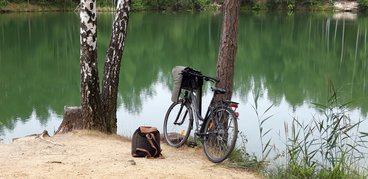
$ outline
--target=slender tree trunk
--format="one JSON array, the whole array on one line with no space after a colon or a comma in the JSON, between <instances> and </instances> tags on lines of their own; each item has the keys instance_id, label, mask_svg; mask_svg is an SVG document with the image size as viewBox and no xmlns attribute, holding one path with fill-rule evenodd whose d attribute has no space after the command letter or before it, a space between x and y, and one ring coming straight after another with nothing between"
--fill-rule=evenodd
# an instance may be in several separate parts
<instances>
[{"instance_id":1,"label":"slender tree trunk","mask_svg":"<svg viewBox=\"0 0 368 179\"><path fill-rule=\"evenodd\" d=\"M80 53L81 85L81 98L82 114L84 129L94 129L106 132L104 129L106 129L106 124L102 114L102 108L101 103L99 83L97 63L97 45L96 10L96 0L81 0L80 21Z\"/></svg>"},{"instance_id":2,"label":"slender tree trunk","mask_svg":"<svg viewBox=\"0 0 368 179\"><path fill-rule=\"evenodd\" d=\"M129 0L125 0L123 1L119 1L117 10L115 20L113 24L113 31L111 36L109 48L107 51L106 59L104 67L103 81L102 86L102 96L104 107L104 112L106 119L107 125L107 129L109 133L116 133L117 129L117 120L116 116L117 102L118 89L119 83L119 78L121 62L127 31L127 27L129 18L128 13L130 10Z\"/></svg>"},{"instance_id":3,"label":"slender tree trunk","mask_svg":"<svg viewBox=\"0 0 368 179\"><path fill-rule=\"evenodd\" d=\"M224 94L217 94L214 98L214 103L223 100L230 100L232 96L233 86L234 69L235 59L237 47L238 19L239 14L240 2L239 0L225 0L223 7L223 16L222 27L217 65L217 75L220 80L216 85L216 87L224 88L227 92Z\"/></svg>"}]
</instances>

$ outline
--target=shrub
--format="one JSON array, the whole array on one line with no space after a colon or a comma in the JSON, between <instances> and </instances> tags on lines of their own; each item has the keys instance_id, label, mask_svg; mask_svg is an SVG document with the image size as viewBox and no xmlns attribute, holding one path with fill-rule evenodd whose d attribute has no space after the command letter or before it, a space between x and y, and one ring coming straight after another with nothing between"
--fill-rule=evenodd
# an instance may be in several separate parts
<instances>
[{"instance_id":1,"label":"shrub","mask_svg":"<svg viewBox=\"0 0 368 179\"><path fill-rule=\"evenodd\" d=\"M359 9L363 11L367 11L368 9L368 0L359 0L357 1L359 4Z\"/></svg>"},{"instance_id":2,"label":"shrub","mask_svg":"<svg viewBox=\"0 0 368 179\"><path fill-rule=\"evenodd\" d=\"M9 3L8 2L7 0L0 0L0 7L5 6Z\"/></svg>"}]
</instances>

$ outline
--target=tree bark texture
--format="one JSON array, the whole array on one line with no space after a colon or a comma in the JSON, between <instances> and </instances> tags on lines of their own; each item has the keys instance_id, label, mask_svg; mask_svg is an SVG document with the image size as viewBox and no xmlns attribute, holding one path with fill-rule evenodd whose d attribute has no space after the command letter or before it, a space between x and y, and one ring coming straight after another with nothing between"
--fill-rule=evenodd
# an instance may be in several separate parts
<instances>
[{"instance_id":1,"label":"tree bark texture","mask_svg":"<svg viewBox=\"0 0 368 179\"><path fill-rule=\"evenodd\" d=\"M224 88L227 92L224 94L215 94L213 102L218 102L224 100L231 100L233 88L234 68L237 46L238 22L239 15L240 1L238 0L225 0L223 7L223 14L222 29L221 33L219 50L217 66L217 75L220 81L216 85L216 87Z\"/></svg>"},{"instance_id":2,"label":"tree bark texture","mask_svg":"<svg viewBox=\"0 0 368 179\"><path fill-rule=\"evenodd\" d=\"M127 31L127 27L129 18L130 4L130 0L123 0L119 1L113 26L109 47L107 51L106 60L104 65L104 69L102 87L102 91L103 107L105 118L106 116L107 129L109 133L117 133L117 120L116 116L117 100L119 82L119 78L121 63L122 56L124 48Z\"/></svg>"},{"instance_id":3,"label":"tree bark texture","mask_svg":"<svg viewBox=\"0 0 368 179\"><path fill-rule=\"evenodd\" d=\"M58 129L55 133L64 133L69 132L75 129L83 129L84 125L82 119L82 111L81 107L65 107L64 110L64 116L63 120Z\"/></svg>"},{"instance_id":4,"label":"tree bark texture","mask_svg":"<svg viewBox=\"0 0 368 179\"><path fill-rule=\"evenodd\" d=\"M104 129L106 129L106 123L102 115L102 108L100 94L98 73L97 62L97 50L96 45L97 45L96 10L96 0L81 0L80 19L80 58L81 80L81 100L82 112L83 128L87 129L91 129L98 130L105 132Z\"/></svg>"}]
</instances>

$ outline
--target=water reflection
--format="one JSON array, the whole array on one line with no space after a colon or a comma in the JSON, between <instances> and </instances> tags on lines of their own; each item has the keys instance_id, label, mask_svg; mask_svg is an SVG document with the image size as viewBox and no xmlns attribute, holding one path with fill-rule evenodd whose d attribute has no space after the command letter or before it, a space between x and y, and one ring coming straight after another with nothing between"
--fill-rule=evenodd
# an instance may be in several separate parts
<instances>
[{"instance_id":1,"label":"water reflection","mask_svg":"<svg viewBox=\"0 0 368 179\"><path fill-rule=\"evenodd\" d=\"M242 116L240 126L248 135L257 133L256 126L251 128L246 123L250 121L257 122L252 109L254 91L260 91L262 95L259 102L259 106L267 108L271 103L277 105L273 110L276 115L275 120L267 126L276 130L282 129L284 120L291 119L290 115L297 115L308 120L315 111L310 106L310 102L325 103L327 98L327 81L332 81L337 88L342 101L353 101L351 108L357 118L365 117L368 111L367 68L367 40L368 18L360 15L356 21L335 20L330 15L310 14L297 14L290 16L279 14L242 14L240 18L238 49L235 82L235 100L241 101L240 111ZM78 15L71 13L51 13L43 14L0 14L0 135L19 134L21 129L17 126L29 125L30 121L36 120L29 129L34 129L33 133L40 132L39 126L58 126L65 105L79 105L79 40ZM161 127L163 118L170 101L170 90L172 85L171 74L172 67L178 64L192 66L210 75L215 75L220 27L220 16L209 14L178 14L134 13L131 18L125 52L123 59L120 81L118 106L119 132L128 134L139 125L153 125ZM101 68L110 36L112 14L101 14L99 18L98 31L99 65ZM204 104L208 101L211 95L207 94Z\"/></svg>"},{"instance_id":2,"label":"water reflection","mask_svg":"<svg viewBox=\"0 0 368 179\"><path fill-rule=\"evenodd\" d=\"M367 112L366 102L367 100L367 87L365 86L367 69L366 56L364 49L366 42L362 36L357 36L358 28L368 29L366 23L359 24L364 21L339 23L339 21L332 21L331 24L336 23L336 36L332 37L331 33L325 30L333 30L326 27L326 18L322 18L317 16L300 14L291 17L273 16L271 22L268 16L262 16L257 19L251 16L243 18L240 28L253 33L240 33L240 38L238 58L243 58L238 60L237 77L236 81L240 80L241 84L249 84L253 79L256 87L261 87L263 84L268 91L270 100L277 104L282 97L286 98L287 102L293 106L299 106L305 103L305 101L324 102L327 97L327 91L326 84L327 80L331 80L339 89L345 93L341 97L346 100L350 98L354 101L354 107L361 109L364 116ZM240 87L236 89L244 94L249 93L249 89Z\"/></svg>"},{"instance_id":3,"label":"water reflection","mask_svg":"<svg viewBox=\"0 0 368 179\"><path fill-rule=\"evenodd\" d=\"M37 119L44 125L50 118L48 114L50 110L62 115L64 104L78 104L79 98L78 93L79 87L78 77L78 44L75 43L78 36L78 28L73 24L78 23L78 19L70 14L44 13L33 13L31 14L6 14L0 15L1 34L6 34L1 36L0 45L0 60L1 58L0 72L0 131L7 129L12 130L15 126L16 121L26 122L32 118L30 117L33 112L37 115Z\"/></svg>"}]
</instances>

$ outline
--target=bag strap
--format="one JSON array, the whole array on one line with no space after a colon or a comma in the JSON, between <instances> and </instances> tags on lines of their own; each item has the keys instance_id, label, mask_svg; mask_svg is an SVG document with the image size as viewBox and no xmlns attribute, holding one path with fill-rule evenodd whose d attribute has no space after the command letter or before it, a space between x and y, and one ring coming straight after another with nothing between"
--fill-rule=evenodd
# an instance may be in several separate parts
<instances>
[{"instance_id":1,"label":"bag strap","mask_svg":"<svg viewBox=\"0 0 368 179\"><path fill-rule=\"evenodd\" d=\"M139 151L143 152L147 154L146 157L147 155L149 159L150 158L152 157L150 153L148 153L150 152L145 149L141 148L136 148L137 151Z\"/></svg>"},{"instance_id":2,"label":"bag strap","mask_svg":"<svg viewBox=\"0 0 368 179\"><path fill-rule=\"evenodd\" d=\"M152 137L153 140L157 147L158 157L162 159L166 158L161 154L162 150L159 145L159 141L158 143L157 141L154 134L151 133Z\"/></svg>"},{"instance_id":3,"label":"bag strap","mask_svg":"<svg viewBox=\"0 0 368 179\"><path fill-rule=\"evenodd\" d=\"M146 137L148 141L152 147L153 148L155 149L155 153L154 156L157 156L158 152L161 152L159 151L158 150L158 145L154 135L155 134L149 133L145 135L147 136Z\"/></svg>"}]
</instances>

